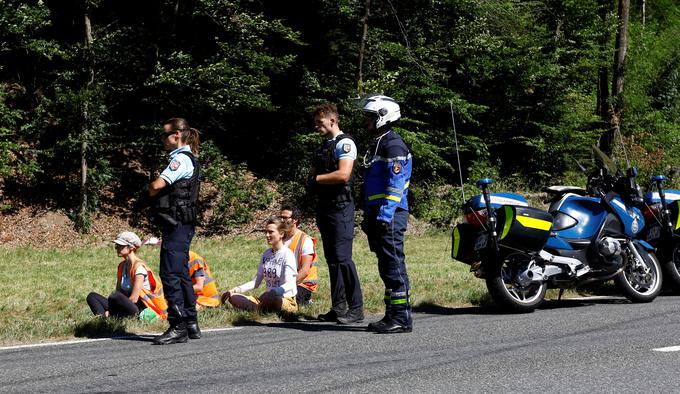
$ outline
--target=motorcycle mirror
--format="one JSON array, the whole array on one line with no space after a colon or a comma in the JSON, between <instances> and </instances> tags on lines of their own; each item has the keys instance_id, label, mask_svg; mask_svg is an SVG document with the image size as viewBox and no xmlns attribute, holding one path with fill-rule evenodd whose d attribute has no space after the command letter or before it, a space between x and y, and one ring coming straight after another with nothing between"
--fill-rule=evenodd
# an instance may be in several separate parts
<instances>
[{"instance_id":1,"label":"motorcycle mirror","mask_svg":"<svg viewBox=\"0 0 680 394\"><path fill-rule=\"evenodd\" d=\"M575 162L578 167L582 172L587 174L587 170L586 169L578 160L574 159Z\"/></svg>"},{"instance_id":2,"label":"motorcycle mirror","mask_svg":"<svg viewBox=\"0 0 680 394\"><path fill-rule=\"evenodd\" d=\"M652 176L651 179L652 182L661 182L666 180L666 177L663 175L654 175L656 176Z\"/></svg>"},{"instance_id":3,"label":"motorcycle mirror","mask_svg":"<svg viewBox=\"0 0 680 394\"><path fill-rule=\"evenodd\" d=\"M481 187L493 183L493 180L490 178L484 178L477 181L476 184L477 187Z\"/></svg>"}]
</instances>

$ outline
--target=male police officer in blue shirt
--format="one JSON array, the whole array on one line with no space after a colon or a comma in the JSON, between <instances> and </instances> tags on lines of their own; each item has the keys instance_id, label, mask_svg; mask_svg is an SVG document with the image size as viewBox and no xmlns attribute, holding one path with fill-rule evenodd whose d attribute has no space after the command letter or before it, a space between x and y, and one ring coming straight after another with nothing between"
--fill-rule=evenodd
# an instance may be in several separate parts
<instances>
[{"instance_id":1,"label":"male police officer in blue shirt","mask_svg":"<svg viewBox=\"0 0 680 394\"><path fill-rule=\"evenodd\" d=\"M317 107L314 113L314 117L316 129L326 140L319 150L315 150L314 163L314 173L308 181L308 190L318 196L317 224L320 231L325 255L329 269L332 305L331 310L327 313L318 316L321 321L335 321L341 324L363 321L363 298L360 283L352 255L355 210L352 190L354 162L357 156L357 148L352 138L340 130L338 122L338 111L334 104L326 103Z\"/></svg>"},{"instance_id":2,"label":"male police officer in blue shirt","mask_svg":"<svg viewBox=\"0 0 680 394\"><path fill-rule=\"evenodd\" d=\"M391 98L379 94L364 99L361 104L366 120L367 129L376 139L364 158L365 176L364 182L365 208L362 228L368 237L369 247L377 255L379 274L385 285L385 298L386 312L384 317L379 321L368 325L368 330L380 333L403 333L412 331L412 320L409 296L409 280L405 264L404 239L408 218L408 202L407 197L412 168L412 156L402 138L392 130L392 125L400 119L400 106Z\"/></svg>"}]
</instances>

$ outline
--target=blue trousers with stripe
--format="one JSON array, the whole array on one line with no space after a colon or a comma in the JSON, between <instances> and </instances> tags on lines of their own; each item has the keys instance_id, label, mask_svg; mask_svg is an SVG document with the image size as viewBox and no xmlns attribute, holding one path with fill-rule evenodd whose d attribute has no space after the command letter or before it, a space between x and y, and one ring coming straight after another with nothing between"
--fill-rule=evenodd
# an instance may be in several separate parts
<instances>
[{"instance_id":1,"label":"blue trousers with stripe","mask_svg":"<svg viewBox=\"0 0 680 394\"><path fill-rule=\"evenodd\" d=\"M370 248L376 255L378 259L378 271L386 289L389 289L390 298L389 306L386 315L399 324L410 327L412 326L412 320L409 296L410 286L406 266L404 250L404 235L407 227L408 217L408 211L401 209L397 209L391 222L386 227L377 221L377 212L369 209L366 214L362 227L367 234Z\"/></svg>"}]
</instances>

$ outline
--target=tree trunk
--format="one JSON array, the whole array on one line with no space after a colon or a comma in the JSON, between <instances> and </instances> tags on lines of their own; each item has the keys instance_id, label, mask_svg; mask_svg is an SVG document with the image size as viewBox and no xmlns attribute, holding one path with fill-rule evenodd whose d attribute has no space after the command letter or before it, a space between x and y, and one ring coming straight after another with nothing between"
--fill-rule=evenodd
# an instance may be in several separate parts
<instances>
[{"instance_id":1,"label":"tree trunk","mask_svg":"<svg viewBox=\"0 0 680 394\"><path fill-rule=\"evenodd\" d=\"M642 20L642 25L643 29L645 27L646 19L646 0L641 0L641 4Z\"/></svg>"},{"instance_id":2,"label":"tree trunk","mask_svg":"<svg viewBox=\"0 0 680 394\"><path fill-rule=\"evenodd\" d=\"M619 0L618 7L618 31L616 41L613 72L612 79L612 106L609 112L609 129L600 139L600 146L602 151L611 156L613 152L614 140L618 134L620 136L621 117L623 109L623 97L625 77L625 65L627 49L628 29L628 25L630 6L630 0Z\"/></svg>"},{"instance_id":3,"label":"tree trunk","mask_svg":"<svg viewBox=\"0 0 680 394\"><path fill-rule=\"evenodd\" d=\"M604 123L608 123L609 119L608 113L609 105L609 67L606 65L602 65L599 70L598 75L597 98L597 113ZM607 0L599 0L599 15L603 26L607 26L607 18L610 8ZM605 27L600 39L600 50L604 53L608 52L608 48L610 39L610 35Z\"/></svg>"},{"instance_id":4,"label":"tree trunk","mask_svg":"<svg viewBox=\"0 0 680 394\"><path fill-rule=\"evenodd\" d=\"M87 9L84 15L85 47L86 51L87 77L83 91L82 117L80 135L81 133L81 145L80 150L81 166L80 189L80 201L76 224L78 231L85 233L89 231L89 217L87 187L88 171L88 163L87 159L89 130L89 92L94 81L93 48L92 50L93 41L90 17Z\"/></svg>"},{"instance_id":5,"label":"tree trunk","mask_svg":"<svg viewBox=\"0 0 680 394\"><path fill-rule=\"evenodd\" d=\"M365 50L365 44L367 39L368 31L368 19L370 15L370 0L365 0L365 13L363 19L362 18L363 29L359 53L358 76L358 84L357 89L360 96L364 93L363 88L363 65Z\"/></svg>"}]
</instances>

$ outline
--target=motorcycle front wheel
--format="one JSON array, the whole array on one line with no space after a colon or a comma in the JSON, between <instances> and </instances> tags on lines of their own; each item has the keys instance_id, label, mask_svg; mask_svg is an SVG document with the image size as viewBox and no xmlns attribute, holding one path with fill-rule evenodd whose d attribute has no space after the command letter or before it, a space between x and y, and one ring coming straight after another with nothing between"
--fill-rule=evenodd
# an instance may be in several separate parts
<instances>
[{"instance_id":1,"label":"motorcycle front wheel","mask_svg":"<svg viewBox=\"0 0 680 394\"><path fill-rule=\"evenodd\" d=\"M676 293L680 292L680 242L675 241L672 245L670 253L661 253L661 246L659 249L659 256L663 259L662 268L664 279L664 285L666 285Z\"/></svg>"},{"instance_id":2,"label":"motorcycle front wheel","mask_svg":"<svg viewBox=\"0 0 680 394\"><path fill-rule=\"evenodd\" d=\"M494 269L489 272L486 281L487 288L493 300L501 307L511 312L520 313L531 312L540 305L544 298L547 287L545 282L533 282L523 285L519 279L519 274L527 270L533 261L524 261L526 257L519 255L511 255L504 259L502 263Z\"/></svg>"},{"instance_id":3,"label":"motorcycle front wheel","mask_svg":"<svg viewBox=\"0 0 680 394\"><path fill-rule=\"evenodd\" d=\"M626 298L635 303L641 303L650 302L654 300L661 290L662 278L662 273L660 263L654 254L641 247L636 247L636 249L644 261L639 264L635 264L635 257L629 250L627 254L628 261L625 265L623 271L618 274L614 279L617 286Z\"/></svg>"}]
</instances>

